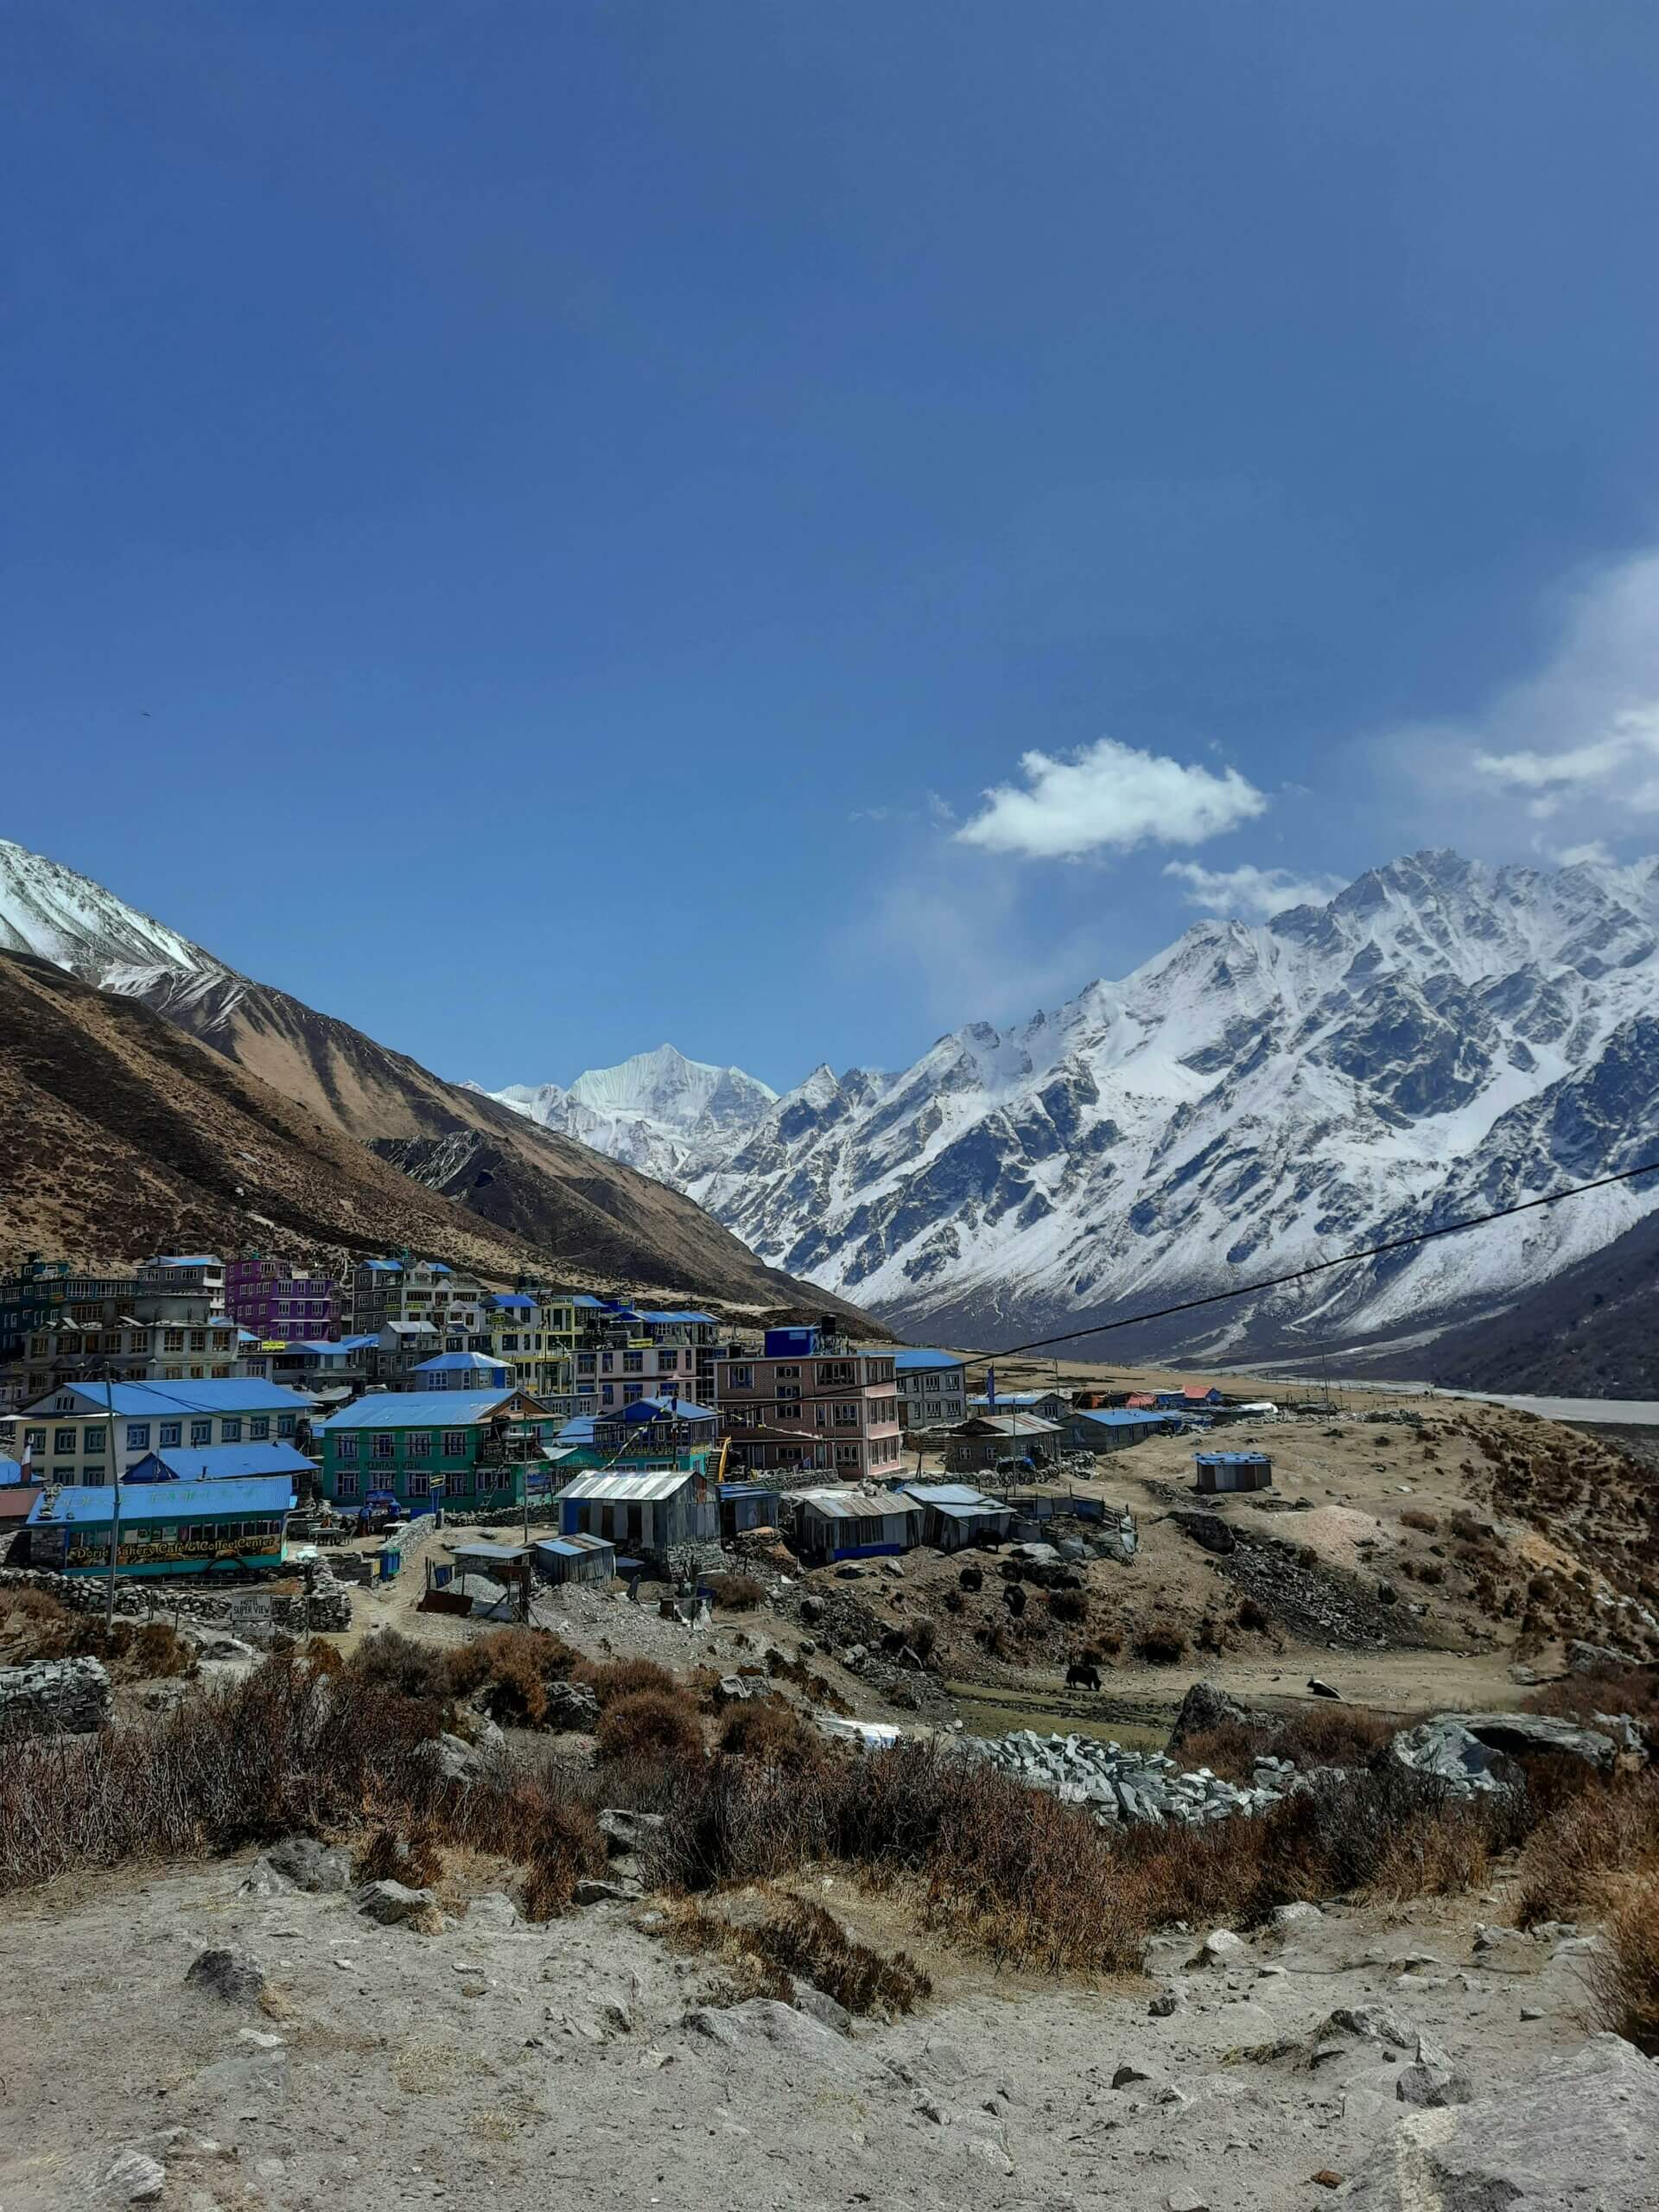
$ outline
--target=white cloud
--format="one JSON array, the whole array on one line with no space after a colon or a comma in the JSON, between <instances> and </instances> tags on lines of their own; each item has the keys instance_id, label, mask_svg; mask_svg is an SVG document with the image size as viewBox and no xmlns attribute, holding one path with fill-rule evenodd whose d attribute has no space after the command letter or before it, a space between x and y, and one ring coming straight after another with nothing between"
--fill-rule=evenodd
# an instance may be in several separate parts
<instances>
[{"instance_id":1,"label":"white cloud","mask_svg":"<svg viewBox=\"0 0 1659 2212\"><path fill-rule=\"evenodd\" d=\"M991 851L1033 857L1073 858L1105 847L1124 852L1143 842L1192 846L1236 828L1266 810L1267 798L1233 768L1217 773L1103 739L1064 760L1032 749L1020 761L1028 788L1000 785L986 792L987 806L955 833L959 841Z\"/></svg>"},{"instance_id":2,"label":"white cloud","mask_svg":"<svg viewBox=\"0 0 1659 2212\"><path fill-rule=\"evenodd\" d=\"M1262 919L1302 904L1324 905L1344 887L1342 879L1332 877L1299 878L1287 869L1262 869L1247 863L1230 871L1210 870L1194 862L1171 861L1162 872L1185 883L1185 903L1216 914Z\"/></svg>"},{"instance_id":3,"label":"white cloud","mask_svg":"<svg viewBox=\"0 0 1659 2212\"><path fill-rule=\"evenodd\" d=\"M1563 868L1583 864L1607 866L1613 864L1614 856L1603 840L1598 839L1561 849L1554 855L1558 864Z\"/></svg>"},{"instance_id":4,"label":"white cloud","mask_svg":"<svg viewBox=\"0 0 1659 2212\"><path fill-rule=\"evenodd\" d=\"M1527 819L1569 825L1584 832L1567 849L1599 842L1598 831L1616 834L1629 817L1659 814L1659 552L1649 552L1608 568L1583 582L1564 601L1557 642L1536 673L1501 693L1484 713L1465 723L1401 734L1402 751L1416 761L1419 773L1443 790L1458 785L1512 801Z\"/></svg>"}]
</instances>

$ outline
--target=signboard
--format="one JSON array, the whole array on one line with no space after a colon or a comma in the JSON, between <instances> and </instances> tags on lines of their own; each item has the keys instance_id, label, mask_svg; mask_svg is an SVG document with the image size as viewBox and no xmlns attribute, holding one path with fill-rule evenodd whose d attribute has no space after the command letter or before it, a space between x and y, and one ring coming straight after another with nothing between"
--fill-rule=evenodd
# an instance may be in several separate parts
<instances>
[{"instance_id":1,"label":"signboard","mask_svg":"<svg viewBox=\"0 0 1659 2212\"><path fill-rule=\"evenodd\" d=\"M232 1628L255 1630L270 1628L271 1614L271 1594L266 1591L245 1591L228 1593L228 1621Z\"/></svg>"}]
</instances>

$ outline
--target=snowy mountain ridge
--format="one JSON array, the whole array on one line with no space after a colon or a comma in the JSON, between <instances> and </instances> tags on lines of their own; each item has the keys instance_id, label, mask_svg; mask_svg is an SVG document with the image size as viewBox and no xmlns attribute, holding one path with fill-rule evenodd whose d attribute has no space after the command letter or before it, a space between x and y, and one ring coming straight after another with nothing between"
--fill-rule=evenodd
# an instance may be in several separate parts
<instances>
[{"instance_id":1,"label":"snowy mountain ridge","mask_svg":"<svg viewBox=\"0 0 1659 2212\"><path fill-rule=\"evenodd\" d=\"M546 1128L556 1129L664 1180L679 1183L722 1147L728 1150L758 1126L779 1094L741 1069L688 1059L669 1043L609 1068L585 1071L567 1089L554 1084L513 1085L487 1095Z\"/></svg>"},{"instance_id":2,"label":"snowy mountain ridge","mask_svg":"<svg viewBox=\"0 0 1659 2212\"><path fill-rule=\"evenodd\" d=\"M144 996L164 984L176 999L242 982L236 972L187 938L106 890L92 879L9 840L0 839L0 950L24 952L48 960L79 979L125 996Z\"/></svg>"},{"instance_id":3,"label":"snowy mountain ridge","mask_svg":"<svg viewBox=\"0 0 1659 2212\"><path fill-rule=\"evenodd\" d=\"M853 1296L900 1326L968 1342L1098 1319L1235 1284L1587 1179L1659 1154L1659 863L1494 868L1428 851L1369 872L1325 905L1297 907L1259 925L1205 920L1120 982L1096 982L1064 1006L1003 1031L979 1022L944 1036L901 1074L815 1072L759 1114L744 1141L701 1154L693 1141L652 1171L670 1175L769 1262ZM1654 1209L1659 1195L1636 1183L1198 1319L1177 1340L1187 1349L1243 1352L1415 1336L1485 1313L1598 1249Z\"/></svg>"}]
</instances>

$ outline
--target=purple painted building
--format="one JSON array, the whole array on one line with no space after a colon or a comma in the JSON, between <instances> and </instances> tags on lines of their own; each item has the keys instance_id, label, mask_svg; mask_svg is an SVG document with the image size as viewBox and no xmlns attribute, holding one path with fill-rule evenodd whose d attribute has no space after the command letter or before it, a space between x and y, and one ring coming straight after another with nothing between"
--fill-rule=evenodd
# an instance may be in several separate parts
<instances>
[{"instance_id":1,"label":"purple painted building","mask_svg":"<svg viewBox=\"0 0 1659 2212\"><path fill-rule=\"evenodd\" d=\"M341 1300L339 1284L333 1278L296 1274L289 1263L278 1258L254 1255L226 1263L226 1306L232 1319L263 1340L338 1341L341 1327Z\"/></svg>"}]
</instances>

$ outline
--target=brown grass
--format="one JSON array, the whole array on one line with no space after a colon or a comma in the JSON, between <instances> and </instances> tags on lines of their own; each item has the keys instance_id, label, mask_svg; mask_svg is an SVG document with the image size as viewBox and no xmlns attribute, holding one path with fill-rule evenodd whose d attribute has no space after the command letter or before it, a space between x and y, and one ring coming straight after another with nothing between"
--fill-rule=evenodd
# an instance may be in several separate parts
<instances>
[{"instance_id":1,"label":"brown grass","mask_svg":"<svg viewBox=\"0 0 1659 2212\"><path fill-rule=\"evenodd\" d=\"M1156 1624L1139 1633L1131 1646L1134 1655L1147 1664L1169 1665L1179 1663L1186 1655L1187 1646L1185 1636L1174 1628Z\"/></svg>"},{"instance_id":2,"label":"brown grass","mask_svg":"<svg viewBox=\"0 0 1659 2212\"><path fill-rule=\"evenodd\" d=\"M753 1611L764 1604L766 1593L763 1585L753 1576L739 1573L719 1573L705 1578L715 1606L725 1611Z\"/></svg>"},{"instance_id":3,"label":"brown grass","mask_svg":"<svg viewBox=\"0 0 1659 2212\"><path fill-rule=\"evenodd\" d=\"M1601 2025L1626 2038L1649 2056L1659 2056L1659 1869L1650 1866L1630 1886L1628 1896L1614 1913L1605 1930L1607 1952L1592 1958L1591 1984Z\"/></svg>"},{"instance_id":4,"label":"brown grass","mask_svg":"<svg viewBox=\"0 0 1659 2212\"><path fill-rule=\"evenodd\" d=\"M25 1587L0 1591L0 1665L82 1657L99 1658L116 1684L188 1675L196 1672L195 1651L165 1622L118 1619L107 1629L100 1614L73 1609L47 1592Z\"/></svg>"},{"instance_id":5,"label":"brown grass","mask_svg":"<svg viewBox=\"0 0 1659 2212\"><path fill-rule=\"evenodd\" d=\"M702 1739L696 1710L690 1700L682 1694L645 1688L612 1699L603 1706L595 1739L598 1757L606 1762L652 1758L667 1762L701 1751Z\"/></svg>"},{"instance_id":6,"label":"brown grass","mask_svg":"<svg viewBox=\"0 0 1659 2212\"><path fill-rule=\"evenodd\" d=\"M779 1771L794 1774L821 1764L829 1754L824 1738L796 1709L779 1699L732 1706L728 1712L719 1732L719 1749L732 1756L757 1760Z\"/></svg>"},{"instance_id":7,"label":"brown grass","mask_svg":"<svg viewBox=\"0 0 1659 2212\"><path fill-rule=\"evenodd\" d=\"M1524 1926L1616 1908L1629 1879L1659 1881L1659 1777L1650 1774L1592 1780L1552 1808L1525 1843L1518 1865L1518 1916Z\"/></svg>"},{"instance_id":8,"label":"brown grass","mask_svg":"<svg viewBox=\"0 0 1659 2212\"><path fill-rule=\"evenodd\" d=\"M1440 1525L1438 1516L1426 1510L1418 1508L1408 1508L1402 1511L1399 1518L1402 1526L1424 1534L1437 1534Z\"/></svg>"},{"instance_id":9,"label":"brown grass","mask_svg":"<svg viewBox=\"0 0 1659 2212\"><path fill-rule=\"evenodd\" d=\"M681 1688L673 1675L656 1662L645 1658L636 1657L588 1666L582 1671L583 1678L594 1689L602 1710L616 1700L645 1692L672 1698Z\"/></svg>"}]
</instances>

